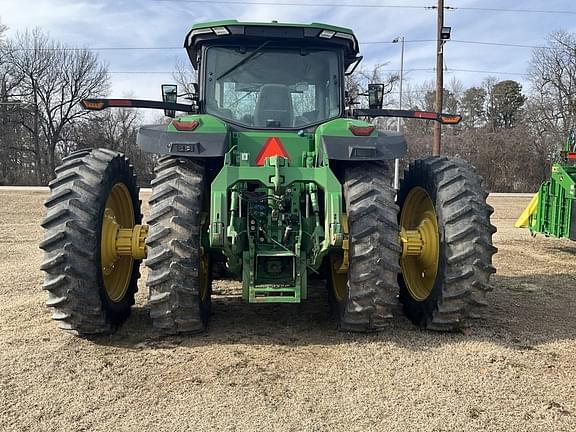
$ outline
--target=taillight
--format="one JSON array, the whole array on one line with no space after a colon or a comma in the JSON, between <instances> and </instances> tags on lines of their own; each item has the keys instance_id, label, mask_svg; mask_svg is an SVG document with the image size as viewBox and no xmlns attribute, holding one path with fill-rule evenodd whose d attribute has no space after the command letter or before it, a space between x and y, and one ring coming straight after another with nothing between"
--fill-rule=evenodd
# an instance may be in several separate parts
<instances>
[{"instance_id":1,"label":"taillight","mask_svg":"<svg viewBox=\"0 0 576 432\"><path fill-rule=\"evenodd\" d=\"M104 102L100 101L93 101L85 99L81 101L81 103L85 109L92 110L100 110L104 108Z\"/></svg>"},{"instance_id":2,"label":"taillight","mask_svg":"<svg viewBox=\"0 0 576 432\"><path fill-rule=\"evenodd\" d=\"M416 118L429 119L436 120L438 116L435 112L423 112L417 111L414 113L414 117Z\"/></svg>"},{"instance_id":3,"label":"taillight","mask_svg":"<svg viewBox=\"0 0 576 432\"><path fill-rule=\"evenodd\" d=\"M368 136L374 131L375 127L373 126L361 126L351 125L350 124L349 129L353 135L358 136Z\"/></svg>"},{"instance_id":4,"label":"taillight","mask_svg":"<svg viewBox=\"0 0 576 432\"><path fill-rule=\"evenodd\" d=\"M441 115L441 122L444 124L458 124L461 120L461 116L455 115Z\"/></svg>"},{"instance_id":5,"label":"taillight","mask_svg":"<svg viewBox=\"0 0 576 432\"><path fill-rule=\"evenodd\" d=\"M109 99L107 104L111 107L130 107L133 105L132 104L131 100L127 99Z\"/></svg>"},{"instance_id":6,"label":"taillight","mask_svg":"<svg viewBox=\"0 0 576 432\"><path fill-rule=\"evenodd\" d=\"M576 160L576 153L573 152L561 151L560 154L561 157L566 158L570 160Z\"/></svg>"},{"instance_id":7,"label":"taillight","mask_svg":"<svg viewBox=\"0 0 576 432\"><path fill-rule=\"evenodd\" d=\"M190 122L173 120L172 125L179 131L193 131L200 125L199 121L195 120L194 120Z\"/></svg>"}]
</instances>

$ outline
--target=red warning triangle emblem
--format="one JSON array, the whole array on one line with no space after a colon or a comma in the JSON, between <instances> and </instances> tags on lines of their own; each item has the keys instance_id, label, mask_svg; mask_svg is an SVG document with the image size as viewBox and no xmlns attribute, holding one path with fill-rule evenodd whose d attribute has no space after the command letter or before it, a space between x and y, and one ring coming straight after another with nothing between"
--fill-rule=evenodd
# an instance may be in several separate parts
<instances>
[{"instance_id":1,"label":"red warning triangle emblem","mask_svg":"<svg viewBox=\"0 0 576 432\"><path fill-rule=\"evenodd\" d=\"M259 166L263 166L267 158L274 156L280 156L289 159L289 156L281 142L278 137L270 137L265 143L261 150L256 159L256 164Z\"/></svg>"}]
</instances>

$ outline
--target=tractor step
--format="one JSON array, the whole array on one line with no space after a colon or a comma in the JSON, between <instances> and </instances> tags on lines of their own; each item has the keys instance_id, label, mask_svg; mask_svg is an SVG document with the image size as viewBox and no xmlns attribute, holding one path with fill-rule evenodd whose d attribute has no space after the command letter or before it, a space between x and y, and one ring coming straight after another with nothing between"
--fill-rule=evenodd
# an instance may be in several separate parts
<instances>
[{"instance_id":1,"label":"tractor step","mask_svg":"<svg viewBox=\"0 0 576 432\"><path fill-rule=\"evenodd\" d=\"M248 251L244 252L243 295L244 300L253 303L299 303L307 298L307 275L305 254L299 257L290 251L268 250L256 251L256 256L252 259Z\"/></svg>"},{"instance_id":2,"label":"tractor step","mask_svg":"<svg viewBox=\"0 0 576 432\"><path fill-rule=\"evenodd\" d=\"M300 303L301 299L300 287L285 287L263 286L256 286L250 290L249 303Z\"/></svg>"}]
</instances>

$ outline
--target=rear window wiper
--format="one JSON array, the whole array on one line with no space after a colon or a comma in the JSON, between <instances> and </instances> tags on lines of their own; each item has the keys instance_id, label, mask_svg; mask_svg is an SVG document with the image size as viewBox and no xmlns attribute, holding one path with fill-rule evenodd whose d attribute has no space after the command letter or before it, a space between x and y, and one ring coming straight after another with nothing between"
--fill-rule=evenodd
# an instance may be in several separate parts
<instances>
[{"instance_id":1,"label":"rear window wiper","mask_svg":"<svg viewBox=\"0 0 576 432\"><path fill-rule=\"evenodd\" d=\"M250 60L251 59L257 54L267 45L271 42L269 41L265 41L264 43L259 46L251 53L246 57L242 59L216 78L216 80L220 80L222 78L226 76L233 71Z\"/></svg>"}]
</instances>

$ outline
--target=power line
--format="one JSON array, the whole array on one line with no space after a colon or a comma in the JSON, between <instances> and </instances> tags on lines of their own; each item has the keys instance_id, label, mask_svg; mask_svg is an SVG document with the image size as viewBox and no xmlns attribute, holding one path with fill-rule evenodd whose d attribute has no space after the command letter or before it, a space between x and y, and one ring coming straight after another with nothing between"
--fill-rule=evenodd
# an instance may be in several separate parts
<instances>
[{"instance_id":1,"label":"power line","mask_svg":"<svg viewBox=\"0 0 576 432\"><path fill-rule=\"evenodd\" d=\"M68 47L46 48L14 48L13 51L78 51L82 51L86 50L93 51L119 51L128 50L126 51L135 50L183 50L183 47L173 47L175 46L164 47L158 46L160 47L85 47L81 48L77 47Z\"/></svg>"},{"instance_id":2,"label":"power line","mask_svg":"<svg viewBox=\"0 0 576 432\"><path fill-rule=\"evenodd\" d=\"M176 72L175 70L171 71L108 71L108 73L113 74L170 74Z\"/></svg>"},{"instance_id":3,"label":"power line","mask_svg":"<svg viewBox=\"0 0 576 432\"><path fill-rule=\"evenodd\" d=\"M464 40L460 40L450 39L449 43L471 44L480 45L493 46L510 47L519 48L542 49L548 49L552 50L556 48L553 47L536 45L522 44L499 42L480 41ZM382 44L390 44L394 42L388 41L367 41L365 42L360 42L361 45ZM436 40L428 39L421 39L419 40L407 40L404 42L409 43L437 42Z\"/></svg>"},{"instance_id":4,"label":"power line","mask_svg":"<svg viewBox=\"0 0 576 432\"><path fill-rule=\"evenodd\" d=\"M81 48L69 47L47 48L37 49L40 51L79 51L83 50L102 51L115 51L150 50L183 50L183 47L171 46L145 47L142 46L138 47L93 47ZM555 49L554 47L535 45L498 42L463 40L457 40L451 39L450 43L470 44L491 46L495 46L519 48L540 49ZM359 43L361 45L393 44L395 42L389 41L367 41ZM412 40L405 40L405 43L423 43L436 42L436 39L416 39ZM32 51L38 48L16 48L15 51Z\"/></svg>"},{"instance_id":5,"label":"power line","mask_svg":"<svg viewBox=\"0 0 576 432\"><path fill-rule=\"evenodd\" d=\"M513 47L518 48L541 49L548 49L552 50L555 49L554 47L523 44L508 43L496 42L477 41L463 40L451 40L450 42L466 44L486 45L491 46Z\"/></svg>"},{"instance_id":6,"label":"power line","mask_svg":"<svg viewBox=\"0 0 576 432\"><path fill-rule=\"evenodd\" d=\"M211 1L201 0L149 0L156 2L188 3L211 4L240 5L292 6L309 7L328 7L333 8L337 7L360 8L384 8L407 9L421 9L430 10L437 9L437 6L419 5L378 4L352 3L312 3L290 2L250 1L209 0ZM576 15L576 11L566 10L525 9L497 8L471 7L465 7L445 6L444 9L450 11L468 11L491 12L551 14L571 14Z\"/></svg>"},{"instance_id":7,"label":"power line","mask_svg":"<svg viewBox=\"0 0 576 432\"><path fill-rule=\"evenodd\" d=\"M108 71L108 73L115 74L162 74L173 73L176 71L171 71ZM408 72L413 71L433 71L436 69L430 68L414 68L412 69L404 69ZM398 72L400 69L380 69L381 71L388 72Z\"/></svg>"},{"instance_id":8,"label":"power line","mask_svg":"<svg viewBox=\"0 0 576 432\"><path fill-rule=\"evenodd\" d=\"M450 68L445 71L449 73L452 72L477 73L489 74L504 75L510 75L525 76L529 76L529 74L527 73L516 72L496 71L481 70L465 69L460 69Z\"/></svg>"},{"instance_id":9,"label":"power line","mask_svg":"<svg viewBox=\"0 0 576 432\"><path fill-rule=\"evenodd\" d=\"M500 12L523 13L529 13L552 14L571 14L576 15L576 11L564 10L555 10L533 9L520 9L498 8L493 8L471 7L453 7L447 6L446 9L453 10L466 10L471 11L494 12Z\"/></svg>"},{"instance_id":10,"label":"power line","mask_svg":"<svg viewBox=\"0 0 576 432\"><path fill-rule=\"evenodd\" d=\"M160 46L161 47L97 47L91 48L93 47L85 48L54 48L53 50L63 49L64 50L82 50L84 49L100 51L104 51L111 50L109 51L120 50L182 50L185 48L182 46L168 46L164 47Z\"/></svg>"},{"instance_id":11,"label":"power line","mask_svg":"<svg viewBox=\"0 0 576 432\"><path fill-rule=\"evenodd\" d=\"M363 42L359 42L361 46L362 45L381 44L394 44L397 42L389 41L367 41ZM436 39L416 39L412 40L406 40L403 42L408 43L419 43L432 42L436 42Z\"/></svg>"},{"instance_id":12,"label":"power line","mask_svg":"<svg viewBox=\"0 0 576 432\"><path fill-rule=\"evenodd\" d=\"M237 5L241 6L246 5L286 6L319 7L328 7L332 8L337 7L364 8L384 8L407 9L434 9L434 6L420 5L408 5L386 4L382 4L338 3L311 3L289 2L281 2L281 3L266 1L239 1L217 0L212 0L208 1L202 0L149 0L156 2L190 3L211 4Z\"/></svg>"},{"instance_id":13,"label":"power line","mask_svg":"<svg viewBox=\"0 0 576 432\"><path fill-rule=\"evenodd\" d=\"M453 72L476 73L490 74L503 75L508 75L527 76L530 74L518 72L497 71L483 70L466 69L454 68L446 68L445 72L449 73ZM108 71L108 73L113 74L171 74L176 71ZM405 72L435 72L436 68L411 68L409 69L404 69ZM401 69L381 69L381 71L386 72L399 72Z\"/></svg>"},{"instance_id":14,"label":"power line","mask_svg":"<svg viewBox=\"0 0 576 432\"><path fill-rule=\"evenodd\" d=\"M140 71L108 71L108 73L113 74L170 74L175 72L174 70L170 71L150 71L142 70ZM434 71L434 68L417 68L413 69L404 69L408 72L413 71ZM387 72L398 72L400 69L381 69L382 71Z\"/></svg>"}]
</instances>

